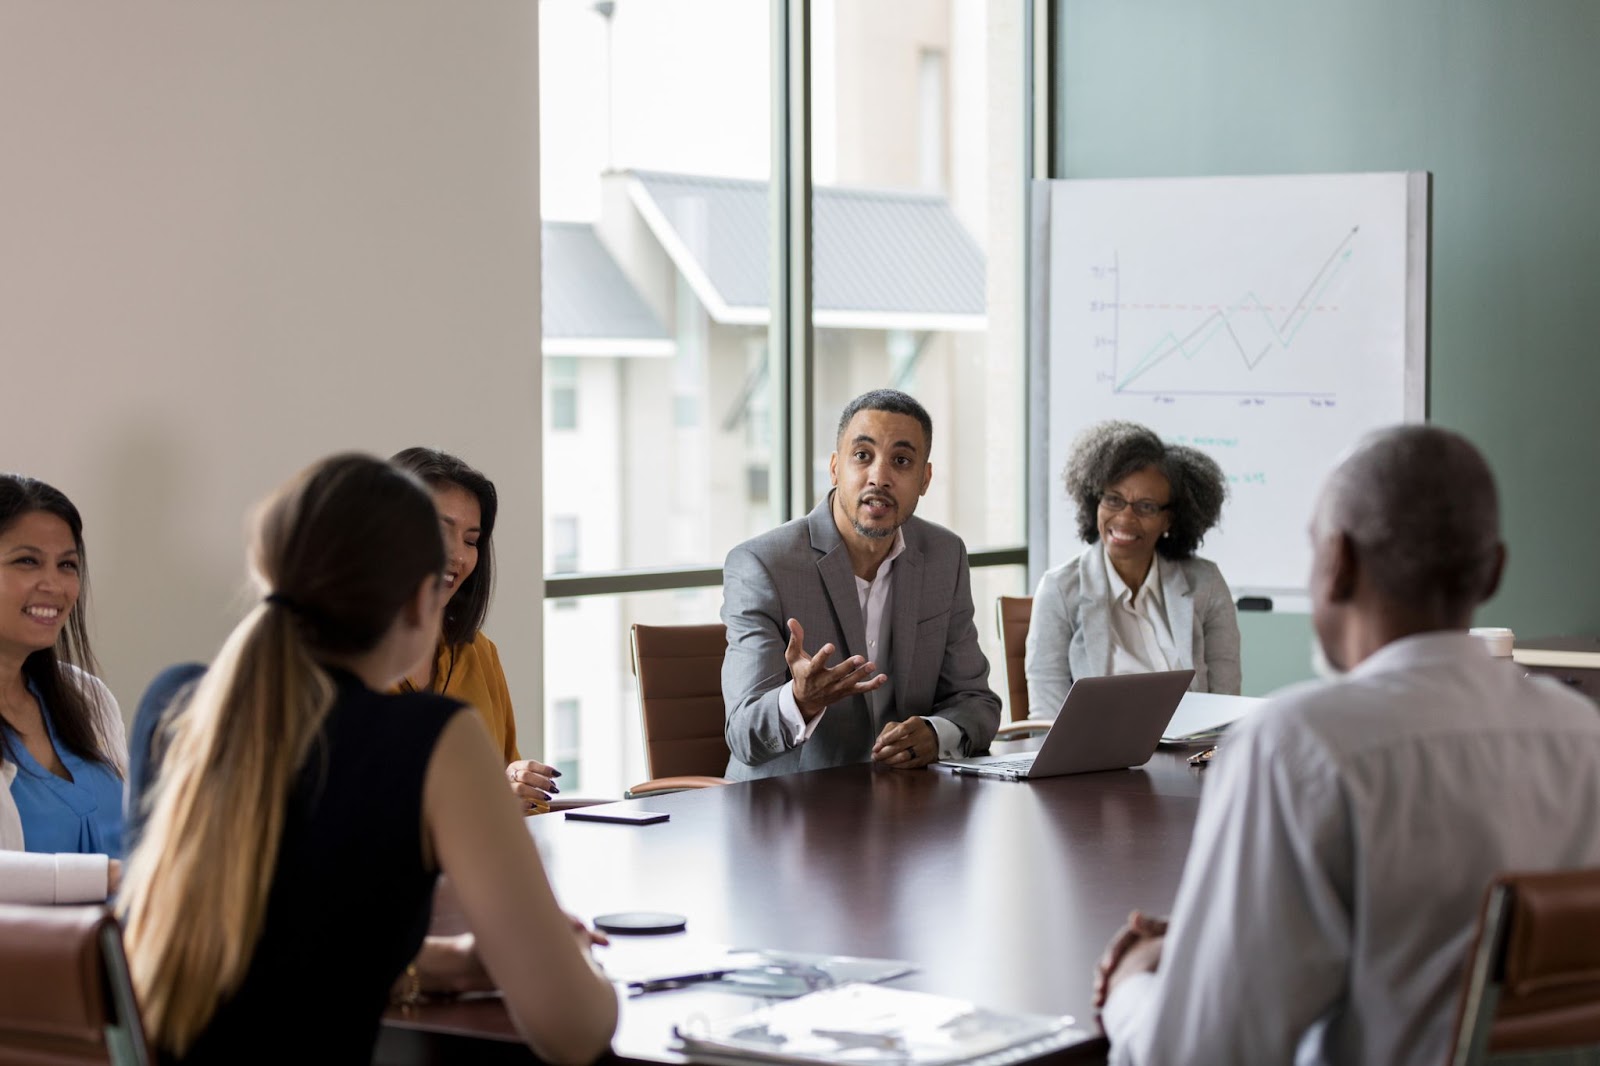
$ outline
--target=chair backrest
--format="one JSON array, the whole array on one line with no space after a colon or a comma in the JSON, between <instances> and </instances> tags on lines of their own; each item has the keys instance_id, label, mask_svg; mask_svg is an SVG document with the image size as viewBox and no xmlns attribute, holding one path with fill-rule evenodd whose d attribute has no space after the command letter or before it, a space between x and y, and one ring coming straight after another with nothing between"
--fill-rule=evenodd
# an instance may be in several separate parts
<instances>
[{"instance_id":1,"label":"chair backrest","mask_svg":"<svg viewBox=\"0 0 1600 1066\"><path fill-rule=\"evenodd\" d=\"M1520 1063L1593 1063L1600 1060L1600 869L1529 874L1505 874L1495 880L1487 894L1468 967L1450 1059L1452 1066L1503 1061Z\"/></svg>"},{"instance_id":2,"label":"chair backrest","mask_svg":"<svg viewBox=\"0 0 1600 1066\"><path fill-rule=\"evenodd\" d=\"M1025 644L1031 620L1032 597L999 596L997 603L997 624L1003 647L1011 720L1024 721L1029 715L1029 698L1024 664Z\"/></svg>"},{"instance_id":3,"label":"chair backrest","mask_svg":"<svg viewBox=\"0 0 1600 1066\"><path fill-rule=\"evenodd\" d=\"M0 905L0 1061L45 1064L148 1064L151 1059L129 977L119 924L103 906L71 907Z\"/></svg>"},{"instance_id":4,"label":"chair backrest","mask_svg":"<svg viewBox=\"0 0 1600 1066\"><path fill-rule=\"evenodd\" d=\"M721 669L727 645L725 626L720 624L657 626L632 625L631 652L632 666L639 683L642 723L650 778L685 776L721 776L731 756L725 738L725 712L721 687Z\"/></svg>"}]
</instances>

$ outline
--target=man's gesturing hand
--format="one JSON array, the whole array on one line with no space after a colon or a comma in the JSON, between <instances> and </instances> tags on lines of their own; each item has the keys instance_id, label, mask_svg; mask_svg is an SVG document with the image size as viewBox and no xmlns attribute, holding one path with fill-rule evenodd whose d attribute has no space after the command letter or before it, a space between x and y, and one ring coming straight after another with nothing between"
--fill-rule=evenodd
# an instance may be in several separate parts
<instances>
[{"instance_id":1,"label":"man's gesturing hand","mask_svg":"<svg viewBox=\"0 0 1600 1066\"><path fill-rule=\"evenodd\" d=\"M887 675L877 673L877 665L859 656L854 656L831 668L824 665L836 648L832 643L825 644L814 654L808 654L803 648L804 632L799 622L791 617L787 624L791 636L784 653L793 680L795 701L803 718L809 722L832 704L847 697L872 691L887 682Z\"/></svg>"}]
</instances>

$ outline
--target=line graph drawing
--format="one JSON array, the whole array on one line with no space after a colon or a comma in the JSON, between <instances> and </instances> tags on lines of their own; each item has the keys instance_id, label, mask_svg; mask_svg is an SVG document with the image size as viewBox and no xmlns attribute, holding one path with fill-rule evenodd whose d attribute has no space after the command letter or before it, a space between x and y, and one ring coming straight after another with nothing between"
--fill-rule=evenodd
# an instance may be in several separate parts
<instances>
[{"instance_id":1,"label":"line graph drawing","mask_svg":"<svg viewBox=\"0 0 1600 1066\"><path fill-rule=\"evenodd\" d=\"M1113 281L1113 299L1101 308L1112 311L1112 393L1126 395L1288 396L1333 399L1333 390L1280 390L1269 388L1161 388L1161 374L1152 379L1148 375L1179 355L1188 364L1214 344L1235 357L1245 373L1252 375L1275 352L1287 352L1308 323L1318 314L1338 313L1339 308L1321 303L1325 295L1354 257L1361 225L1352 226L1314 272L1292 304L1272 304L1252 289L1230 304L1123 303L1121 297L1121 265L1119 253L1113 253L1113 267L1107 272ZM1207 313L1182 334L1168 329L1126 369L1121 362L1121 319L1123 310L1162 313L1203 311Z\"/></svg>"},{"instance_id":2,"label":"line graph drawing","mask_svg":"<svg viewBox=\"0 0 1600 1066\"><path fill-rule=\"evenodd\" d=\"M1048 566L1059 566L1084 549L1072 500L1051 486L1082 433L1109 418L1140 423L1167 441L1199 449L1217 462L1230 486L1224 519L1206 538L1205 554L1227 574L1230 587L1272 597L1303 597L1311 561L1304 525L1319 486L1341 453L1374 428L1425 419L1427 401L1427 317L1430 179L1424 172L1063 179L1035 185L1030 261L1037 266L1030 292L1029 422L1044 429L1030 451L1030 532L1043 538Z\"/></svg>"}]
</instances>

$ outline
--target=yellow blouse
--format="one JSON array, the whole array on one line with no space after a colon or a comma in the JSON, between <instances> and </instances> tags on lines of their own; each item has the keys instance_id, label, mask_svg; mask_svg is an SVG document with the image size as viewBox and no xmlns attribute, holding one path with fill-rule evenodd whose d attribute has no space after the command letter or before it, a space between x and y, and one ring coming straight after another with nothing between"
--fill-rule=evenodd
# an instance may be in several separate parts
<instances>
[{"instance_id":1,"label":"yellow blouse","mask_svg":"<svg viewBox=\"0 0 1600 1066\"><path fill-rule=\"evenodd\" d=\"M441 643L435 665L435 685L444 685L434 690L472 705L481 715L492 739L502 751L504 762L508 764L519 760L513 709L505 677L494 642L480 631L468 645L453 647ZM413 686L402 680L400 688L404 690Z\"/></svg>"}]
</instances>

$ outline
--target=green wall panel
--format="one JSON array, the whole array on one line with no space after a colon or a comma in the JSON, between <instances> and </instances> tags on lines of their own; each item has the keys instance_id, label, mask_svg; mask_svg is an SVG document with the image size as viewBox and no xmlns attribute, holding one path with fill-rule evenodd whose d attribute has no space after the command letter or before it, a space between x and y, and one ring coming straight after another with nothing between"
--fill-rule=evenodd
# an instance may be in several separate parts
<instances>
[{"instance_id":1,"label":"green wall panel","mask_svg":"<svg viewBox=\"0 0 1600 1066\"><path fill-rule=\"evenodd\" d=\"M1386 0L1272 0L1063 0L1058 9L1058 172L1070 178L1400 170L1434 173L1429 417L1470 437L1486 452L1499 479L1511 562L1502 592L1479 613L1480 623L1513 626L1522 636L1600 631L1600 423L1594 412L1600 397L1600 4L1590 0ZM1258 694L1310 674L1308 618L1278 615L1242 617L1246 693Z\"/></svg>"}]
</instances>

